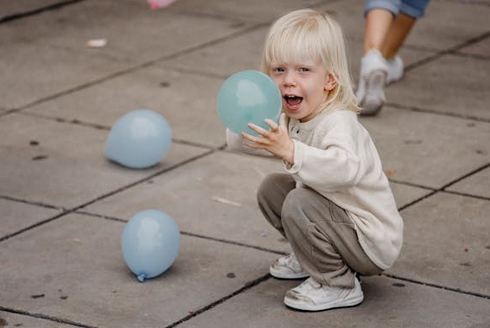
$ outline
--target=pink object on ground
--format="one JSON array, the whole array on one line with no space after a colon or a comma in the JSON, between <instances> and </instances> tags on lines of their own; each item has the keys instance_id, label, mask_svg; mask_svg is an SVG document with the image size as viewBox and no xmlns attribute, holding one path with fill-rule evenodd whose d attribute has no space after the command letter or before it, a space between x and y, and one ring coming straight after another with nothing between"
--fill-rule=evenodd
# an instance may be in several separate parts
<instances>
[{"instance_id":1,"label":"pink object on ground","mask_svg":"<svg viewBox=\"0 0 490 328\"><path fill-rule=\"evenodd\" d=\"M166 7L176 1L177 0L148 0L148 2L150 6L151 9L154 10Z\"/></svg>"}]
</instances>

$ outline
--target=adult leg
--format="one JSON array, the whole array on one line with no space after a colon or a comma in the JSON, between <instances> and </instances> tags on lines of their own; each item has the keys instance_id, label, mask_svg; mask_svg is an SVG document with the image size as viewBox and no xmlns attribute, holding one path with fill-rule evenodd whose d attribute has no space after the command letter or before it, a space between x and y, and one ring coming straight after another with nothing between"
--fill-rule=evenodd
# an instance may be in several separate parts
<instances>
[{"instance_id":1,"label":"adult leg","mask_svg":"<svg viewBox=\"0 0 490 328\"><path fill-rule=\"evenodd\" d=\"M384 58L389 60L394 58L405 41L416 21L416 18L411 17L401 12L395 19L392 24L382 43L378 48L381 52Z\"/></svg>"},{"instance_id":2,"label":"adult leg","mask_svg":"<svg viewBox=\"0 0 490 328\"><path fill-rule=\"evenodd\" d=\"M393 13L385 9L376 8L367 12L366 16L365 25L364 43L363 54L367 54L371 49L376 49L381 50L383 46L386 37L389 31L394 18Z\"/></svg>"}]
</instances>

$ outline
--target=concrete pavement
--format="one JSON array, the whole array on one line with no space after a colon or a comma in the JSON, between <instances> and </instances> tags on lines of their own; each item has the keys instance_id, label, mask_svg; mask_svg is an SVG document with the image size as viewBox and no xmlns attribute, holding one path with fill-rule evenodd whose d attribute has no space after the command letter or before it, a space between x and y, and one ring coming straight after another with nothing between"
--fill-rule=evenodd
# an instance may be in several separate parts
<instances>
[{"instance_id":1,"label":"concrete pavement","mask_svg":"<svg viewBox=\"0 0 490 328\"><path fill-rule=\"evenodd\" d=\"M293 312L281 303L285 292L300 282L278 281L268 276L268 267L275 258L290 251L287 244L263 219L255 202L255 190L265 175L282 169L280 161L224 151L224 128L215 111L216 94L223 81L234 72L258 67L263 40L270 24L284 12L304 7L330 11L345 30L352 74L356 81L363 36L362 0L282 0L260 1L179 0L167 8L152 11L144 0L19 0L0 2L0 326L65 328L154 327L445 327L490 328L490 82L490 2L484 1L433 0L401 52L408 69L403 80L387 88L388 104L378 116L360 119L374 137L406 226L403 252L394 266L380 276L362 279L366 300L358 307L315 313ZM125 222L138 211L151 208L167 211L176 221L182 231L181 250L172 268L159 277L139 283L121 258L120 239ZM111 125L126 112L141 108L152 109L164 115L174 130L171 150L158 166L143 170L126 169L104 159L103 148ZM105 48L87 48L88 40L106 38Z\"/></svg>"}]
</instances>

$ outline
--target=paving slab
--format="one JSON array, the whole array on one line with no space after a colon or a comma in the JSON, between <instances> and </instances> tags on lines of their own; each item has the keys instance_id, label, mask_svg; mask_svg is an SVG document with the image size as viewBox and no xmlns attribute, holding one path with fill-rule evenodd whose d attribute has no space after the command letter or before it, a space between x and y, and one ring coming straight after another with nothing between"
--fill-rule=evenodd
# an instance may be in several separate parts
<instances>
[{"instance_id":1,"label":"paving slab","mask_svg":"<svg viewBox=\"0 0 490 328\"><path fill-rule=\"evenodd\" d=\"M41 318L37 318L34 316L16 314L9 312L4 311L0 311L0 323L9 328L14 327L25 327L48 328L73 328L73 325L56 322L48 319Z\"/></svg>"},{"instance_id":2,"label":"paving slab","mask_svg":"<svg viewBox=\"0 0 490 328\"><path fill-rule=\"evenodd\" d=\"M201 15L187 14L173 10L150 11L147 1L118 1L117 7L110 1L83 1L70 6L63 7L59 10L46 12L31 18L27 21L17 21L6 25L3 38L11 41L19 38L39 44L45 44L71 48L73 50L94 52L101 56L125 60L139 64L177 53L230 35L250 26L247 22L227 17L213 17ZM107 39L107 44L104 48L87 49L86 44L90 39ZM32 26L38 27L33 30Z\"/></svg>"},{"instance_id":3,"label":"paving slab","mask_svg":"<svg viewBox=\"0 0 490 328\"><path fill-rule=\"evenodd\" d=\"M7 308L45 315L96 327L163 327L188 315L190 311L195 311L230 294L266 274L269 265L276 255L245 247L241 247L193 237L182 236L180 253L170 269L158 277L140 283L125 265L120 248L120 238L124 223L88 216L70 215L3 242L0 251L0 260L2 264L2 279L0 283L2 294L0 305Z\"/></svg>"},{"instance_id":4,"label":"paving slab","mask_svg":"<svg viewBox=\"0 0 490 328\"><path fill-rule=\"evenodd\" d=\"M420 285L407 283L383 277L373 277L363 278L364 302L357 307L312 313L290 310L282 302L285 292L290 288L295 287L299 282L283 281L271 279L192 319L179 326L185 328L197 327L201 328L222 327L248 328L271 327L303 327L307 328L320 327L401 327L419 327L486 328L490 319L488 300L472 296L456 293L435 288L426 288Z\"/></svg>"},{"instance_id":5,"label":"paving slab","mask_svg":"<svg viewBox=\"0 0 490 328\"><path fill-rule=\"evenodd\" d=\"M484 122L477 122L449 116L405 110L397 110L386 105L377 117L361 117L361 122L367 128L374 140L380 154L385 172L390 171L390 178L394 181L411 183L417 185L437 189L490 162L490 145L487 141L490 134L490 125Z\"/></svg>"},{"instance_id":6,"label":"paving slab","mask_svg":"<svg viewBox=\"0 0 490 328\"><path fill-rule=\"evenodd\" d=\"M489 188L490 176L490 167L483 170L474 174L447 188L447 190L461 193L471 195L482 197L490 199L490 192Z\"/></svg>"},{"instance_id":7,"label":"paving slab","mask_svg":"<svg viewBox=\"0 0 490 328\"><path fill-rule=\"evenodd\" d=\"M58 4L61 4L67 1L59 0L24 0L20 1L0 1L0 20L17 15L21 14L35 11L47 7Z\"/></svg>"},{"instance_id":8,"label":"paving slab","mask_svg":"<svg viewBox=\"0 0 490 328\"><path fill-rule=\"evenodd\" d=\"M86 51L75 51L64 48L50 46L43 44L0 42L0 50L2 54L0 61L0 86L0 105L5 109L18 108L69 90L81 85L94 81L123 69L127 64L117 60L105 58Z\"/></svg>"},{"instance_id":9,"label":"paving slab","mask_svg":"<svg viewBox=\"0 0 490 328\"><path fill-rule=\"evenodd\" d=\"M281 252L290 252L289 246L278 232L269 225L263 217L257 205L255 196L257 188L266 175L273 172L282 172L282 161L238 154L219 152L162 175L150 181L88 206L83 210L92 213L115 217L128 220L135 212L148 208L159 208L169 213L179 224L182 230L187 232L219 239L224 239ZM424 189L395 184L393 189L399 206L407 204L427 193Z\"/></svg>"},{"instance_id":10,"label":"paving slab","mask_svg":"<svg viewBox=\"0 0 490 328\"><path fill-rule=\"evenodd\" d=\"M490 268L490 243L488 237L490 226L488 215L490 208L490 201L445 193L438 193L402 211L402 215L405 223L404 240L401 256L392 268L388 272L397 276L483 295L490 297L490 287L488 283Z\"/></svg>"},{"instance_id":11,"label":"paving slab","mask_svg":"<svg viewBox=\"0 0 490 328\"><path fill-rule=\"evenodd\" d=\"M470 1L431 1L427 7L425 16L417 22L407 39L404 46L436 50L444 50L448 48L464 44L468 40L482 35L488 31L488 20L487 18L490 13L490 7L483 5L475 5ZM363 15L364 7L364 2L355 0L344 0L319 6L319 9L326 10L333 13L342 26L345 34L362 42L365 28Z\"/></svg>"},{"instance_id":12,"label":"paving slab","mask_svg":"<svg viewBox=\"0 0 490 328\"><path fill-rule=\"evenodd\" d=\"M252 69L258 70L260 67L261 57L264 41L270 25L265 25L214 45L211 45L183 55L159 62L158 64L164 67L182 70L187 70L200 73L212 74L226 78L230 75L241 70Z\"/></svg>"},{"instance_id":13,"label":"paving slab","mask_svg":"<svg viewBox=\"0 0 490 328\"><path fill-rule=\"evenodd\" d=\"M166 68L227 77L236 72L247 69L260 69L260 63L263 46L270 24L266 24L230 39L219 43L200 48L192 52L165 60L160 61L158 64ZM360 61L363 46L357 35L353 35L347 34L354 29L349 26L363 24L363 21L359 22L352 19L343 19L338 22L342 27L344 31L346 39L346 49L350 66L351 75L357 80L359 72ZM400 53L406 66L425 59L435 54L435 51L407 47L403 47ZM321 8L328 10L329 6ZM334 14L335 17L339 16Z\"/></svg>"},{"instance_id":14,"label":"paving slab","mask_svg":"<svg viewBox=\"0 0 490 328\"><path fill-rule=\"evenodd\" d=\"M217 115L216 104L216 95L224 79L167 70L154 66L150 66L128 74L122 75L76 92L66 95L27 109L24 111L52 118L62 118L70 121L74 119L82 122L110 127L123 115L135 109L153 109L165 117L171 126L174 139L216 148L225 145L224 126Z\"/></svg>"},{"instance_id":15,"label":"paving slab","mask_svg":"<svg viewBox=\"0 0 490 328\"><path fill-rule=\"evenodd\" d=\"M149 182L129 189L119 194L97 202L83 209L88 212L102 215L111 216L127 220L138 211L149 208L158 208L170 214L179 225L182 231L218 239L224 239L283 252L289 251L289 246L278 232L268 224L261 214L256 201L256 190L265 176L272 172L281 172L283 163L278 160L223 152L217 152L201 159L155 178Z\"/></svg>"},{"instance_id":16,"label":"paving slab","mask_svg":"<svg viewBox=\"0 0 490 328\"><path fill-rule=\"evenodd\" d=\"M8 196L18 199L61 207L69 208L85 203L156 173L174 166L195 156L205 153L208 149L173 143L169 152L160 163L150 169L136 170L125 168L107 160L104 155L104 147L109 131L79 125L64 123L18 114L12 114L0 118L0 179L0 195Z\"/></svg>"},{"instance_id":17,"label":"paving slab","mask_svg":"<svg viewBox=\"0 0 490 328\"><path fill-rule=\"evenodd\" d=\"M397 208L402 208L416 200L421 198L427 195L433 191L431 190L425 189L408 185L401 184L399 183L391 182L390 185L396 202ZM388 170L388 176L390 173Z\"/></svg>"},{"instance_id":18,"label":"paving slab","mask_svg":"<svg viewBox=\"0 0 490 328\"><path fill-rule=\"evenodd\" d=\"M315 0L271 0L266 2L258 0L243 1L237 0L219 1L221 0L209 0L205 2L197 0L176 1L170 8L174 8L200 14L224 17L231 17L253 22L258 22L271 21L288 12L305 7L315 6L319 2Z\"/></svg>"},{"instance_id":19,"label":"paving slab","mask_svg":"<svg viewBox=\"0 0 490 328\"><path fill-rule=\"evenodd\" d=\"M460 48L459 52L464 54L471 55L479 56L488 59L490 59L490 38L485 38L485 39L470 45L466 47Z\"/></svg>"},{"instance_id":20,"label":"paving slab","mask_svg":"<svg viewBox=\"0 0 490 328\"><path fill-rule=\"evenodd\" d=\"M62 209L43 207L5 199L0 199L0 212L2 215L1 221L0 238L1 239L6 236L48 219L62 212Z\"/></svg>"},{"instance_id":21,"label":"paving slab","mask_svg":"<svg viewBox=\"0 0 490 328\"><path fill-rule=\"evenodd\" d=\"M402 83L396 83L390 86L386 90L388 101L411 108L419 108L441 113L490 121L490 113L487 108L490 98L488 91L488 71L490 71L490 61L481 59L451 55L446 55L438 60L416 68L406 74ZM441 87L434 86L442 83Z\"/></svg>"}]
</instances>

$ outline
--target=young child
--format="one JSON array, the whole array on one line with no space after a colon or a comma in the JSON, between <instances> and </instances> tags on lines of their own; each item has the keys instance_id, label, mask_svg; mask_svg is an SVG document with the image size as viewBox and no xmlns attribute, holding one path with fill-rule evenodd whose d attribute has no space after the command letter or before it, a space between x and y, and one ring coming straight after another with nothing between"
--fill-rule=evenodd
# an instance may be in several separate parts
<instances>
[{"instance_id":1,"label":"young child","mask_svg":"<svg viewBox=\"0 0 490 328\"><path fill-rule=\"evenodd\" d=\"M338 24L330 16L307 9L292 12L282 17L272 26L266 39L261 68L275 81L283 97L283 111L279 125L270 120L265 120L271 129L266 130L253 124L248 126L259 134L255 137L244 132L239 136L227 130L227 139L230 149L242 149L246 147L267 152L283 159L285 172L269 175L260 185L257 196L259 206L265 217L290 243L293 253L278 260L270 266L270 275L283 279L310 278L286 293L284 301L287 306L301 310L316 311L357 305L363 301L363 292L355 274L375 275L390 267L398 256L401 248L403 224L374 144L368 133L358 121L357 114L359 110L350 82L342 32Z\"/></svg>"}]
</instances>

